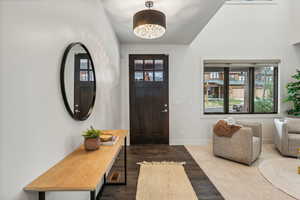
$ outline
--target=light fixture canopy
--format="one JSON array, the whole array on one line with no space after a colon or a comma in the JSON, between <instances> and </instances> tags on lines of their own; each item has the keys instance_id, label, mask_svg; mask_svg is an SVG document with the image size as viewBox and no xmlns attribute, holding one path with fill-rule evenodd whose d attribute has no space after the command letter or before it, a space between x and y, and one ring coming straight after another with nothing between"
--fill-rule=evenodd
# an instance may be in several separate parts
<instances>
[{"instance_id":1,"label":"light fixture canopy","mask_svg":"<svg viewBox=\"0 0 300 200\"><path fill-rule=\"evenodd\" d=\"M165 14L157 10L154 10L150 8L154 6L152 1L148 1L144 4L148 9L140 11L135 14L133 18L133 30L135 35L141 38L146 39L153 39L158 38L164 35L166 31L166 18Z\"/></svg>"}]
</instances>

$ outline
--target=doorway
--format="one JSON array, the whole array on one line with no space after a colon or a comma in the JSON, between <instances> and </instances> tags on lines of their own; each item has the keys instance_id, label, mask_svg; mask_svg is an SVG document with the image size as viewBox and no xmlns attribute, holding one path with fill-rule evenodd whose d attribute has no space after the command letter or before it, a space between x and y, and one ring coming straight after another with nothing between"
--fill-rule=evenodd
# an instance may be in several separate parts
<instances>
[{"instance_id":1,"label":"doorway","mask_svg":"<svg viewBox=\"0 0 300 200\"><path fill-rule=\"evenodd\" d=\"M129 74L130 96L130 144L169 144L169 91L168 87L169 83L168 72L169 67L168 64L168 55L154 54L149 55L129 55Z\"/></svg>"}]
</instances>

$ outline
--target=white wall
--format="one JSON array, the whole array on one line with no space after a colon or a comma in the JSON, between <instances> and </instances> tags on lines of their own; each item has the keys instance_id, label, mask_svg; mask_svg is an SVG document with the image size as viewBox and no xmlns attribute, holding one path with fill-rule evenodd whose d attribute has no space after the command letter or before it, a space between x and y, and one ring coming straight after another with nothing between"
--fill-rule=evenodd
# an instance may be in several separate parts
<instances>
[{"instance_id":1,"label":"white wall","mask_svg":"<svg viewBox=\"0 0 300 200\"><path fill-rule=\"evenodd\" d=\"M0 97L0 145L1 151L0 200L17 200L36 199L37 195L33 193L23 192L23 187L73 150L82 142L81 132L91 125L101 129L119 128L120 122L119 112L120 108L119 65L119 44L109 23L99 0L45 0L41 1L31 0L0 0ZM87 46L91 53L96 67L97 87L97 97L94 111L89 119L83 122L74 121L65 110L60 92L59 75L60 65L63 53L68 44L77 41L81 41ZM72 193L47 193L47 199L89 199L89 192Z\"/></svg>"},{"instance_id":2,"label":"white wall","mask_svg":"<svg viewBox=\"0 0 300 200\"><path fill-rule=\"evenodd\" d=\"M169 76L170 82L170 140L171 144L200 144L207 143L211 137L211 125L221 116L203 116L203 111L202 96L203 92L202 88L203 66L202 64L204 59L281 59L280 72L280 89L281 97L284 97L284 87L288 80L290 80L290 75L295 72L296 67L300 62L299 48L291 46L289 41L290 35L289 30L290 26L289 19L289 2L285 0L278 0L276 4L226 4L223 6L190 46L146 45L121 45L122 92L123 112L122 116L124 129L129 127L129 117L128 75L128 54L141 53L161 53L170 54ZM271 142L274 130L272 119L280 115L269 115L247 116L243 115L235 117L241 119L259 121L263 121L264 138L265 142ZM282 114L285 110L284 105L280 105Z\"/></svg>"},{"instance_id":3,"label":"white wall","mask_svg":"<svg viewBox=\"0 0 300 200\"><path fill-rule=\"evenodd\" d=\"M291 14L292 20L291 18L292 28L292 34L291 43L294 44L300 43L300 11L300 1L298 0L291 0Z\"/></svg>"}]
</instances>

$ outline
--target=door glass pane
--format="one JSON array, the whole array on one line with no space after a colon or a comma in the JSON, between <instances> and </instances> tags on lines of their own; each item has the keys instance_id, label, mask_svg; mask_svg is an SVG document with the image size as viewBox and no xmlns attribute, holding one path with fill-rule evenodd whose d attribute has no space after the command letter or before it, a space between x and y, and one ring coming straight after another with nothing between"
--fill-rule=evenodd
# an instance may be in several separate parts
<instances>
[{"instance_id":1,"label":"door glass pane","mask_svg":"<svg viewBox=\"0 0 300 200\"><path fill-rule=\"evenodd\" d=\"M93 71L89 71L89 81L94 81L94 75Z\"/></svg>"},{"instance_id":2,"label":"door glass pane","mask_svg":"<svg viewBox=\"0 0 300 200\"><path fill-rule=\"evenodd\" d=\"M92 70L92 63L90 59L88 61L88 66L89 70Z\"/></svg>"},{"instance_id":3,"label":"door glass pane","mask_svg":"<svg viewBox=\"0 0 300 200\"><path fill-rule=\"evenodd\" d=\"M157 72L156 70L155 75L155 81L164 81L163 76L163 72Z\"/></svg>"},{"instance_id":4,"label":"door glass pane","mask_svg":"<svg viewBox=\"0 0 300 200\"><path fill-rule=\"evenodd\" d=\"M154 69L153 64L153 60L144 60L144 70L148 70L153 71Z\"/></svg>"},{"instance_id":5,"label":"door glass pane","mask_svg":"<svg viewBox=\"0 0 300 200\"><path fill-rule=\"evenodd\" d=\"M80 71L80 81L88 81L88 71Z\"/></svg>"},{"instance_id":6,"label":"door glass pane","mask_svg":"<svg viewBox=\"0 0 300 200\"><path fill-rule=\"evenodd\" d=\"M155 70L163 70L163 60L155 60Z\"/></svg>"},{"instance_id":7,"label":"door glass pane","mask_svg":"<svg viewBox=\"0 0 300 200\"><path fill-rule=\"evenodd\" d=\"M88 69L88 59L80 59L80 69Z\"/></svg>"},{"instance_id":8,"label":"door glass pane","mask_svg":"<svg viewBox=\"0 0 300 200\"><path fill-rule=\"evenodd\" d=\"M153 81L153 72L144 72L144 81Z\"/></svg>"},{"instance_id":9,"label":"door glass pane","mask_svg":"<svg viewBox=\"0 0 300 200\"><path fill-rule=\"evenodd\" d=\"M263 67L255 68L255 91L254 96L255 94L254 107L254 111L257 112L267 113L274 112L274 67L270 66L272 67Z\"/></svg>"},{"instance_id":10,"label":"door glass pane","mask_svg":"<svg viewBox=\"0 0 300 200\"><path fill-rule=\"evenodd\" d=\"M229 112L232 113L238 113L249 112L249 70L247 69L241 69L243 70L236 69L232 68L234 69L230 69L229 76Z\"/></svg>"},{"instance_id":11,"label":"door glass pane","mask_svg":"<svg viewBox=\"0 0 300 200\"><path fill-rule=\"evenodd\" d=\"M143 73L144 72L135 72L134 76L135 75L134 79L135 77L135 81L143 81L144 80Z\"/></svg>"},{"instance_id":12,"label":"door glass pane","mask_svg":"<svg viewBox=\"0 0 300 200\"><path fill-rule=\"evenodd\" d=\"M214 72L205 72L204 75L204 108L206 113L215 113L224 112L224 71L218 71Z\"/></svg>"},{"instance_id":13,"label":"door glass pane","mask_svg":"<svg viewBox=\"0 0 300 200\"><path fill-rule=\"evenodd\" d=\"M135 70L143 70L143 60L134 60L134 64Z\"/></svg>"}]
</instances>

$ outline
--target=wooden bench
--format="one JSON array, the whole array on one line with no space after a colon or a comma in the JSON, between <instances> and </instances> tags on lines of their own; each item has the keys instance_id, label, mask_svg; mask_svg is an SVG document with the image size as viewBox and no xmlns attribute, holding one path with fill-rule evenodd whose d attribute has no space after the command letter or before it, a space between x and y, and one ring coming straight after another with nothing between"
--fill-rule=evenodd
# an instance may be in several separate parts
<instances>
[{"instance_id":1,"label":"wooden bench","mask_svg":"<svg viewBox=\"0 0 300 200\"><path fill-rule=\"evenodd\" d=\"M104 134L112 134L120 137L116 144L112 146L100 146L99 150L93 151L86 151L82 145L77 149L36 179L24 188L25 191L34 191L39 193L39 200L45 200L45 192L56 191L90 191L90 200L98 199L104 186L109 185L127 185L127 171L126 167L127 157L126 152L127 138L128 130L105 130ZM125 181L116 183L110 183L106 181L107 175L119 153L124 144L124 159ZM97 187L101 182L103 179L103 184L98 194L96 194Z\"/></svg>"}]
</instances>

